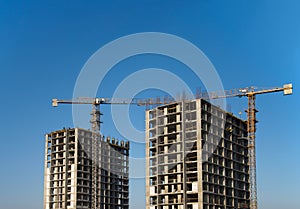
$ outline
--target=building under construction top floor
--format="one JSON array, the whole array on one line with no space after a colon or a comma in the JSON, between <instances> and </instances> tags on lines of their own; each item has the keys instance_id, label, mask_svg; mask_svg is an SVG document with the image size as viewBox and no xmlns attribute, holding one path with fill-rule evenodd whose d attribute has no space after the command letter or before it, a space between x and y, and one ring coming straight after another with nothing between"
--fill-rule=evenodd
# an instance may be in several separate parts
<instances>
[{"instance_id":1,"label":"building under construction top floor","mask_svg":"<svg viewBox=\"0 0 300 209\"><path fill-rule=\"evenodd\" d=\"M129 209L129 142L119 141L113 138L105 138L99 134L91 131L77 128L65 129L46 134L45 142L45 163L44 186L44 209Z\"/></svg>"},{"instance_id":2,"label":"building under construction top floor","mask_svg":"<svg viewBox=\"0 0 300 209\"><path fill-rule=\"evenodd\" d=\"M198 99L190 101L182 101L154 108L146 112L146 165L147 169L146 174L146 209L229 209L248 208L250 203L250 184L247 130L247 123L244 121L202 99Z\"/></svg>"}]
</instances>

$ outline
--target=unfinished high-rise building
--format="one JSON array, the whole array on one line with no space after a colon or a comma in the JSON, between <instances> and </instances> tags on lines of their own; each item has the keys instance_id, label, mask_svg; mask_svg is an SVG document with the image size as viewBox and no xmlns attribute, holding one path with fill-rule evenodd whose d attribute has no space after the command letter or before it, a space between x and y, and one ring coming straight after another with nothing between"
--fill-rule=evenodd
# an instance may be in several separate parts
<instances>
[{"instance_id":1,"label":"unfinished high-rise building","mask_svg":"<svg viewBox=\"0 0 300 209\"><path fill-rule=\"evenodd\" d=\"M230 209L249 208L250 186L248 156L247 123L239 118L204 100L200 99L195 100L176 102L149 110L146 113L146 209Z\"/></svg>"},{"instance_id":2,"label":"unfinished high-rise building","mask_svg":"<svg viewBox=\"0 0 300 209\"><path fill-rule=\"evenodd\" d=\"M73 129L65 129L46 134L45 143L45 162L44 185L44 209L129 209L129 142L119 141L116 139L105 138L99 134L83 129L75 128Z\"/></svg>"}]
</instances>

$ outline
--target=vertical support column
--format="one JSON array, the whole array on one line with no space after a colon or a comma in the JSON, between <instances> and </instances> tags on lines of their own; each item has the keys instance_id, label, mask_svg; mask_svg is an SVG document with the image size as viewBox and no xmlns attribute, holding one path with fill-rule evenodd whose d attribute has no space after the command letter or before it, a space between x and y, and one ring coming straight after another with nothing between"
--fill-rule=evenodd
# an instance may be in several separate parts
<instances>
[{"instance_id":1,"label":"vertical support column","mask_svg":"<svg viewBox=\"0 0 300 209\"><path fill-rule=\"evenodd\" d=\"M250 209L257 209L257 196L256 175L256 163L255 142L256 122L256 114L257 110L255 108L255 94L249 94L248 97L248 106L247 115L248 119L247 122L247 126L249 145L249 151L250 171Z\"/></svg>"},{"instance_id":2,"label":"vertical support column","mask_svg":"<svg viewBox=\"0 0 300 209\"><path fill-rule=\"evenodd\" d=\"M100 132L100 123L101 125L100 117L101 113L100 112L100 105L99 103L95 103L94 102L92 111L91 113L92 117L90 123L91 121L92 129L92 209L97 209L98 205L97 191L97 187L98 165L97 167L98 159L98 153L97 155L98 149L97 136Z\"/></svg>"},{"instance_id":3,"label":"vertical support column","mask_svg":"<svg viewBox=\"0 0 300 209\"><path fill-rule=\"evenodd\" d=\"M79 133L80 135L80 132L78 128L75 128L75 150L74 157L75 155L74 162L74 171L71 164L71 176L73 171L74 173L74 177L72 177L71 186L71 195L73 192L74 196L74 208L80 207L77 204L77 200L78 196L79 196L77 192L78 182L78 171L79 171L78 167L79 163L78 161L78 157L81 153L79 146L80 138ZM72 187L75 190L73 191L72 192ZM82 172L81 170L80 172ZM72 182L73 180L73 184Z\"/></svg>"},{"instance_id":4,"label":"vertical support column","mask_svg":"<svg viewBox=\"0 0 300 209\"><path fill-rule=\"evenodd\" d=\"M202 130L201 125L202 111L201 113L202 107L202 100L200 99L196 99L196 116L197 124L196 122L197 137L196 141L197 145L197 170L198 188L198 206L199 208L203 208L203 183L202 178L203 174L202 163L202 135L201 137Z\"/></svg>"},{"instance_id":5,"label":"vertical support column","mask_svg":"<svg viewBox=\"0 0 300 209\"><path fill-rule=\"evenodd\" d=\"M187 209L187 188L186 165L186 155L185 150L186 152L185 139L185 119L186 121L185 112L185 103L184 99L181 103L182 107L181 106L182 120L182 140L181 138L182 145L182 149L183 171L183 209Z\"/></svg>"},{"instance_id":6,"label":"vertical support column","mask_svg":"<svg viewBox=\"0 0 300 209\"><path fill-rule=\"evenodd\" d=\"M92 117L90 121L92 127L92 131L95 132L100 133L100 123L101 125L100 116L101 116L100 109L100 104L93 104L92 107L92 111L91 113Z\"/></svg>"},{"instance_id":7,"label":"vertical support column","mask_svg":"<svg viewBox=\"0 0 300 209\"><path fill-rule=\"evenodd\" d=\"M50 191L49 192L50 184L50 177L49 179L50 171L49 173L50 169L48 167L48 149L51 148L51 143L47 143L49 142L49 138L52 138L47 134L46 133L45 140L45 149L44 166L44 209L49 209L49 205ZM50 147L48 147L48 144L50 144ZM50 162L51 164L51 161Z\"/></svg>"},{"instance_id":8,"label":"vertical support column","mask_svg":"<svg viewBox=\"0 0 300 209\"><path fill-rule=\"evenodd\" d=\"M64 164L65 171L64 188L65 189L64 194L65 195L64 202L65 202L64 204L64 208L67 209L67 204L68 188L67 190L68 186L68 171L69 155L69 145L68 147L69 143L69 131L71 130L67 129L66 132L65 138L62 140L65 140L65 147L66 145L65 154L65 166Z\"/></svg>"},{"instance_id":9,"label":"vertical support column","mask_svg":"<svg viewBox=\"0 0 300 209\"><path fill-rule=\"evenodd\" d=\"M97 175L98 175L97 170L97 150L98 152L97 145L97 133L93 131L92 132L92 209L97 209Z\"/></svg>"},{"instance_id":10,"label":"vertical support column","mask_svg":"<svg viewBox=\"0 0 300 209\"><path fill-rule=\"evenodd\" d=\"M146 111L146 209L149 209L150 207L150 171L149 173L150 167L150 153L149 149L150 147L149 142L150 144L149 135L149 111L150 110Z\"/></svg>"}]
</instances>

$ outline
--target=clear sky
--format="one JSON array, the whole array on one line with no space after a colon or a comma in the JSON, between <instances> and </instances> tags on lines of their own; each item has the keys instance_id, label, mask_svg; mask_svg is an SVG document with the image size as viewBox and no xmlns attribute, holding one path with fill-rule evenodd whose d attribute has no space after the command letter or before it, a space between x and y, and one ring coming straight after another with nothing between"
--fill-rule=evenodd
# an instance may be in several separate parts
<instances>
[{"instance_id":1,"label":"clear sky","mask_svg":"<svg viewBox=\"0 0 300 209\"><path fill-rule=\"evenodd\" d=\"M8 1L0 0L0 84L1 104L0 113L1 117L0 188L0 208L7 209L21 208L26 209L41 209L43 204L43 182L44 134L63 127L73 127L71 106L62 106L55 109L51 107L51 98L55 97L64 99L72 98L76 80L82 68L90 56L107 43L126 35L142 32L162 32L176 35L190 41L203 51L214 65L223 83L225 89L239 88L248 86L271 87L291 82L294 84L294 96L283 97L281 93L259 96L257 100L258 115L257 150L258 199L260 208L267 209L292 209L299 208L300 202L300 159L299 155L300 139L298 132L300 112L300 99L298 89L300 82L300 4L298 0L222 0L161 1L157 0L83 1L67 1L63 0L45 1ZM157 55L131 57L116 65L105 78L98 92L98 96L111 96L118 84L130 74L144 68L157 68L166 69L188 82L191 89L201 85L187 67L176 61ZM144 179L132 179L130 186L131 209L144 208ZM122 137L113 126L108 106L103 111L103 134ZM139 131L144 129L144 109L133 107L130 110L132 122ZM244 110L247 104L245 99L233 99L228 100L234 113ZM134 144L130 154L137 158L144 158L144 143ZM150 90L145 92L141 92L140 96L159 94L163 92Z\"/></svg>"}]
</instances>

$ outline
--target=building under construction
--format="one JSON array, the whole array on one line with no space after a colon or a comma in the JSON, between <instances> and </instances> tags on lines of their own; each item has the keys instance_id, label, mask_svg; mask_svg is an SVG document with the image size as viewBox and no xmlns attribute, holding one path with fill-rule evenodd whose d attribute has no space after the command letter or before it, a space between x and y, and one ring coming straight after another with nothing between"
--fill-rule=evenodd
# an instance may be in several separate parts
<instances>
[{"instance_id":1,"label":"building under construction","mask_svg":"<svg viewBox=\"0 0 300 209\"><path fill-rule=\"evenodd\" d=\"M244 121L202 99L196 99L194 100L177 102L162 106L146 111L146 209L228 209L249 208L250 200L250 179L247 132L247 123Z\"/></svg>"},{"instance_id":2,"label":"building under construction","mask_svg":"<svg viewBox=\"0 0 300 209\"><path fill-rule=\"evenodd\" d=\"M75 128L73 129L64 129L47 134L45 140L45 162L44 185L44 209L129 209L129 142L119 141L116 139L105 138L99 134L88 130Z\"/></svg>"}]
</instances>

